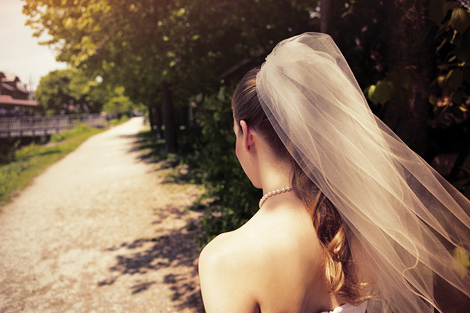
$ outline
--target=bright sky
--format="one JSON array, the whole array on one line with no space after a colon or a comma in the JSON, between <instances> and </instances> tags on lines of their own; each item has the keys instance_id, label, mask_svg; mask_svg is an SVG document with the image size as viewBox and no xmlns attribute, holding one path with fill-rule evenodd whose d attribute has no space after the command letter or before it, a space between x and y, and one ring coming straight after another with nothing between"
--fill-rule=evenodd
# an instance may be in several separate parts
<instances>
[{"instance_id":1,"label":"bright sky","mask_svg":"<svg viewBox=\"0 0 470 313\"><path fill-rule=\"evenodd\" d=\"M25 26L26 17L22 12L23 1L19 0L0 0L0 71L13 75L18 76L22 83L29 85L31 82L34 90L39 83L41 77L56 69L61 69L66 67L65 63L55 61L55 54L51 48L38 44L38 38L33 37L33 31L29 26Z\"/></svg>"}]
</instances>

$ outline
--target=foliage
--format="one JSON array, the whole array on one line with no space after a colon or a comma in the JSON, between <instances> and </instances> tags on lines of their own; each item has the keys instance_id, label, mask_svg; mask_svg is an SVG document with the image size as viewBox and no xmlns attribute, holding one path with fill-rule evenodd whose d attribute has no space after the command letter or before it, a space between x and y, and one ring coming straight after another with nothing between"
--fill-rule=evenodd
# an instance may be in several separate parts
<instances>
[{"instance_id":1,"label":"foliage","mask_svg":"<svg viewBox=\"0 0 470 313\"><path fill-rule=\"evenodd\" d=\"M68 69L56 70L49 73L45 76L41 78L38 88L35 93L35 97L44 108L47 115L77 113L95 113L100 112L105 95L104 96L98 82L88 79L76 70Z\"/></svg>"},{"instance_id":2,"label":"foliage","mask_svg":"<svg viewBox=\"0 0 470 313\"><path fill-rule=\"evenodd\" d=\"M256 197L249 192L251 184L245 176L233 152L233 136L229 100L223 90L218 96L211 94L222 84L230 85L239 79L250 68L259 65L267 54L281 39L318 28L318 19L312 18L311 13L317 6L317 2L310 3L291 0L242 0L238 1L198 0L165 1L161 0L81 0L67 1L45 0L25 0L24 13L30 17L28 23L40 33L47 32L51 39L44 43L56 47L59 60L66 62L93 77L99 75L106 84L124 86L126 95L135 103L144 103L148 109L151 121L162 112L162 86L168 85L174 95L172 101L177 109L187 107L189 98L197 94L209 94L199 109L196 121L202 129L202 138L197 142L196 157L205 175L204 182L214 200L212 214L208 213L205 224L208 235L212 236L219 232L239 226L256 207ZM111 97L105 109L114 108L115 102ZM181 141L179 147L187 147Z\"/></svg>"},{"instance_id":3,"label":"foliage","mask_svg":"<svg viewBox=\"0 0 470 313\"><path fill-rule=\"evenodd\" d=\"M122 124L126 122L130 119L130 117L126 115L123 115L119 118L112 119L108 121L107 121L106 125L109 126L116 126Z\"/></svg>"},{"instance_id":4,"label":"foliage","mask_svg":"<svg viewBox=\"0 0 470 313\"><path fill-rule=\"evenodd\" d=\"M469 117L468 112L470 104L470 8L465 8L462 3L454 2L446 2L443 0L435 0L430 3L435 5L430 8L430 17L436 25L432 27L437 29L434 39L436 43L436 55L438 64L437 69L437 74L432 83L434 88L433 93L429 95L429 102L433 105L434 118L432 122L434 127L449 127L453 125L462 123Z\"/></svg>"},{"instance_id":5,"label":"foliage","mask_svg":"<svg viewBox=\"0 0 470 313\"><path fill-rule=\"evenodd\" d=\"M56 114L97 113L104 109L107 113L114 114L128 114L138 107L126 96L124 88L120 86L115 87L108 84L102 83L100 78L96 79L90 79L81 71L74 69L67 69L63 70L55 70L42 77L35 96L40 104L44 107L46 114L51 115Z\"/></svg>"},{"instance_id":6,"label":"foliage","mask_svg":"<svg viewBox=\"0 0 470 313\"><path fill-rule=\"evenodd\" d=\"M445 128L461 123L468 119L468 111L470 103L470 6L462 2L439 0L431 0L425 17L434 22L424 29L416 40L416 49L421 49L427 37L432 36L435 46L435 64L436 71L431 83L431 89L428 95L429 103L433 112L432 127ZM382 76L365 89L365 94L374 105L382 107L392 99L403 99L410 93L410 82L414 68L410 66L400 68L396 71L388 72L383 68ZM376 67L382 62L387 62L383 52L371 54L371 58L376 59ZM378 61L377 54L381 56Z\"/></svg>"},{"instance_id":7,"label":"foliage","mask_svg":"<svg viewBox=\"0 0 470 313\"><path fill-rule=\"evenodd\" d=\"M236 228L249 218L256 207L259 196L243 172L234 154L230 99L231 88L247 70L262 63L267 53L282 39L307 31L319 31L318 1L305 2L290 0L242 0L238 1L216 0L184 0L174 1L152 0L25 0L24 13L30 17L28 23L39 33L47 32L51 39L44 43L53 46L58 52L58 59L80 70L82 77L101 77L103 82L85 79L66 88L67 82L51 87L57 96L68 95L72 98L47 96L44 104L57 112L65 102L81 103L80 95L91 95L87 99L105 105L105 110L117 113L129 110L131 103L143 103L146 107L151 121L155 122L162 113L162 85L169 85L180 124L185 124L188 104L197 104L196 124L193 128L187 127L180 141L180 152L188 155L194 142L196 161L204 175L202 179L208 190L207 197L213 200L203 223L208 239L220 232ZM446 148L446 144L467 136L470 73L469 69L470 39L468 7L464 1L431 0L423 12L412 11L414 1L376 1L330 0L338 18L332 20L338 30L333 34L376 113L382 118L386 107L409 99L415 82L424 76L415 64L396 65L391 62L391 51L401 51L396 42L390 42L390 33L403 25L402 21L390 18L388 9L401 2L406 5L394 8L429 24L416 39L414 53L431 48L434 54L433 72L426 75L430 82L425 97L432 118L427 122L432 130L433 140L425 143L432 148L434 155ZM405 125L405 131L412 133L418 132L423 125ZM413 111L411 115L425 115L429 112ZM215 92L221 85L226 87Z\"/></svg>"},{"instance_id":8,"label":"foliage","mask_svg":"<svg viewBox=\"0 0 470 313\"><path fill-rule=\"evenodd\" d=\"M255 60L254 64L258 64L275 43L287 36L310 30L315 20L310 18L311 5L289 0L277 1L273 0L243 1L196 0L167 1L159 0L82 0L66 1L44 0L25 0L24 13L29 16L28 24L36 30L36 36L46 32L51 36L44 43L55 47L58 52L58 59L86 72L92 77L98 75L107 83L123 86L133 103L143 103L151 110L161 99L162 83L168 83L175 98L173 102L177 108L186 106L188 97L218 87L221 79L238 78L240 74L237 70ZM156 114L161 114L161 106L157 105Z\"/></svg>"},{"instance_id":9,"label":"foliage","mask_svg":"<svg viewBox=\"0 0 470 313\"><path fill-rule=\"evenodd\" d=\"M35 93L35 96L39 104L43 106L46 114L51 115L70 112L69 105L73 105L75 100L70 87L72 76L71 72L67 70L57 70L52 72L41 78L39 85Z\"/></svg>"},{"instance_id":10,"label":"foliage","mask_svg":"<svg viewBox=\"0 0 470 313\"><path fill-rule=\"evenodd\" d=\"M84 123L79 122L75 124L74 128L71 129L60 133L53 134L48 142L52 143L56 143L64 141L68 139L78 137L76 136L81 136L82 134L93 133L93 128Z\"/></svg>"},{"instance_id":11,"label":"foliage","mask_svg":"<svg viewBox=\"0 0 470 313\"><path fill-rule=\"evenodd\" d=\"M463 167L466 158L470 152L470 116L469 112L470 106L470 4L456 1L432 0L430 10L430 18L435 24L431 32L434 36L436 47L437 70L432 82L432 91L429 96L429 101L432 107L433 117L430 124L434 132L435 143L442 149L453 150L457 152L459 156L447 178L466 196L470 199L470 169Z\"/></svg>"},{"instance_id":12,"label":"foliage","mask_svg":"<svg viewBox=\"0 0 470 313\"><path fill-rule=\"evenodd\" d=\"M31 144L27 146L21 147L14 151L14 155L8 163L0 164L0 205L5 204L21 190L31 183L33 179L48 167L76 148L89 137L102 131L102 129L94 129L84 125L80 125L74 129L54 136L53 135L52 144L44 145Z\"/></svg>"},{"instance_id":13,"label":"foliage","mask_svg":"<svg viewBox=\"0 0 470 313\"><path fill-rule=\"evenodd\" d=\"M442 128L468 121L467 110L469 103L469 86L465 76L469 67L468 58L470 54L467 22L468 12L461 2L447 2L434 0L425 13L427 18L434 19L434 24L424 30L422 34L416 38L416 52L428 44L427 36L432 36L435 47L436 72L430 90L430 101L432 93L436 91L437 102L429 102L428 106L434 109L433 119L429 121L430 126ZM354 46L352 50L344 49L346 56L362 86L368 86L365 90L366 97L370 100L373 108L379 113L391 100L403 102L410 95L413 82L416 76L416 69L413 65L391 68L387 48L387 34L381 26L386 18L385 5L381 1L372 6L367 2L343 1L346 5L342 17L350 28L342 27L345 45ZM215 198L214 209L210 211L202 223L208 234L208 239L219 232L234 229L246 220L251 214L250 210L256 210L256 196L252 196L249 190L250 185L240 168L232 152L232 157L226 153L234 149L223 145L221 138L230 138L219 121L229 122L231 115L228 104L214 95L207 98L203 105L197 122L206 130L202 137L208 142L196 149L204 172L208 171L204 181L210 195ZM443 93L452 94L446 109L447 118L443 119L442 111ZM456 183L461 191L468 190L468 178L460 178ZM436 22L436 5L444 8L440 20ZM462 132L454 132L459 140L469 136ZM438 130L445 141L449 142L449 134ZM241 199L251 199L241 204L237 203ZM468 143L463 143L463 148L468 149ZM445 120L453 122L446 125ZM360 29L360 32L351 33ZM242 207L234 209L238 205ZM442 150L443 145L439 143Z\"/></svg>"},{"instance_id":14,"label":"foliage","mask_svg":"<svg viewBox=\"0 0 470 313\"><path fill-rule=\"evenodd\" d=\"M435 157L443 153L459 155L450 173L447 177L459 190L469 195L470 181L468 169L462 168L470 150L470 116L468 112L470 101L470 67L469 63L470 51L470 6L467 1L449 1L441 0L419 1L396 0L371 2L365 1L347 1L337 0L336 3L345 4L338 14L342 19L342 24L336 28L338 32L336 38L369 102L374 113L385 122L411 147L417 150L424 159L431 163ZM408 29L420 29L414 33L396 36L407 22ZM391 10L400 10L399 14L391 15ZM417 3L423 4L418 10L413 5ZM391 114L395 114L395 120L390 123ZM398 8L393 7L400 3L405 4ZM421 23L414 26L410 21ZM403 45L404 40L409 44Z\"/></svg>"},{"instance_id":15,"label":"foliage","mask_svg":"<svg viewBox=\"0 0 470 313\"><path fill-rule=\"evenodd\" d=\"M135 105L125 94L125 90L124 87L115 87L103 107L103 111L109 114L114 115L123 115L125 114L130 115L134 109L140 108L142 111L143 107Z\"/></svg>"},{"instance_id":16,"label":"foliage","mask_svg":"<svg viewBox=\"0 0 470 313\"><path fill-rule=\"evenodd\" d=\"M6 139L2 139L2 141L0 144L0 165L9 163L15 160L15 152L18 148L21 143L21 141L14 138L4 138Z\"/></svg>"},{"instance_id":17,"label":"foliage","mask_svg":"<svg viewBox=\"0 0 470 313\"><path fill-rule=\"evenodd\" d=\"M205 232L204 242L208 241L220 233L236 229L249 219L257 210L257 204L260 197L260 191L254 188L241 167L235 153L235 135L233 131L233 120L231 110L231 95L234 89L222 87L218 93L209 96L204 99L196 115L197 122L202 127L201 136L196 145L196 161L203 175L202 182L208 191L204 196L213 200L206 213L201 226Z\"/></svg>"}]
</instances>

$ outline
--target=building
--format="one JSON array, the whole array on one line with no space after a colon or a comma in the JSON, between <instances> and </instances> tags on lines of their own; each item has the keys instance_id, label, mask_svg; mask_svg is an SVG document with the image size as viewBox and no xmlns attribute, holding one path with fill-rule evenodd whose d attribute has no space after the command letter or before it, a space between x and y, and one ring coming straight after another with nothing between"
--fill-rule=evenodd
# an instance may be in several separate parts
<instances>
[{"instance_id":1,"label":"building","mask_svg":"<svg viewBox=\"0 0 470 313\"><path fill-rule=\"evenodd\" d=\"M0 71L0 117L7 117L24 116L33 115L41 110L37 102L37 101L31 99L30 93L27 89L26 85L21 83L20 79L16 75L13 80L4 73Z\"/></svg>"}]
</instances>

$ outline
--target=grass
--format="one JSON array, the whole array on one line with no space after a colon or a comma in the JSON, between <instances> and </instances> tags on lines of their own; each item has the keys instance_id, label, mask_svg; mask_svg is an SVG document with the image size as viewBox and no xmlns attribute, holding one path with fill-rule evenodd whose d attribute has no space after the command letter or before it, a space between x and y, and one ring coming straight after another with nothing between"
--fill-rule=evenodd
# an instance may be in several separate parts
<instances>
[{"instance_id":1,"label":"grass","mask_svg":"<svg viewBox=\"0 0 470 313\"><path fill-rule=\"evenodd\" d=\"M126 115L123 115L122 117L114 119L111 120L106 123L109 126L116 126L121 124L129 120L131 118Z\"/></svg>"},{"instance_id":2,"label":"grass","mask_svg":"<svg viewBox=\"0 0 470 313\"><path fill-rule=\"evenodd\" d=\"M8 160L0 164L0 206L7 203L22 190L30 184L34 178L44 171L48 167L56 162L75 149L88 138L93 135L103 131L106 129L94 129L83 124L79 124L74 129L53 135L48 144L32 144L19 148L15 147L9 153Z\"/></svg>"}]
</instances>

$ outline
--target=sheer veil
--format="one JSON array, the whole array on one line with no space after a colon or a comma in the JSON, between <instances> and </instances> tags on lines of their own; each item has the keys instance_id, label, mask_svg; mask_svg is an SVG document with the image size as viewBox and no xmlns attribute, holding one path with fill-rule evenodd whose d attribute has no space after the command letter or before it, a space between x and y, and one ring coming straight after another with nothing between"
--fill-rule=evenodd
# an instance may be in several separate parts
<instances>
[{"instance_id":1,"label":"sheer veil","mask_svg":"<svg viewBox=\"0 0 470 313\"><path fill-rule=\"evenodd\" d=\"M317 33L306 33L283 41L277 45L268 57L257 75L257 94L263 108L274 128L296 161L337 208L347 227L353 258L366 258L361 267L368 269L374 280L372 294L378 294L368 302L368 312L433 312L435 306L440 310L433 293L433 280L441 279L470 297L470 276L468 270L451 255L465 251L470 254L470 202L415 153L408 148L389 128L373 115L347 63L332 39L328 35Z\"/></svg>"}]
</instances>

